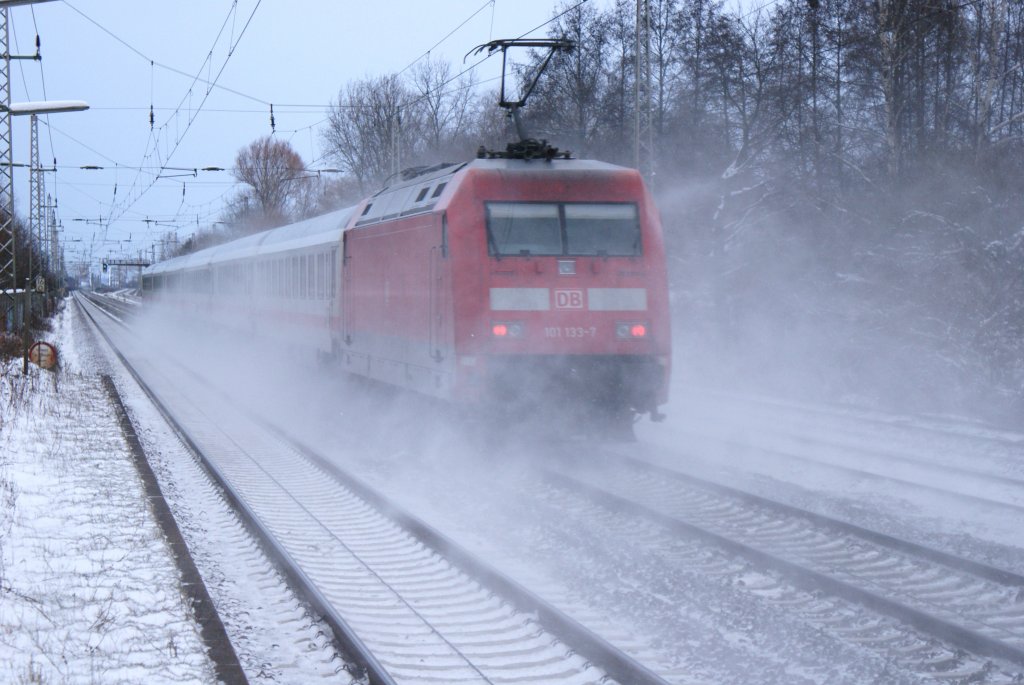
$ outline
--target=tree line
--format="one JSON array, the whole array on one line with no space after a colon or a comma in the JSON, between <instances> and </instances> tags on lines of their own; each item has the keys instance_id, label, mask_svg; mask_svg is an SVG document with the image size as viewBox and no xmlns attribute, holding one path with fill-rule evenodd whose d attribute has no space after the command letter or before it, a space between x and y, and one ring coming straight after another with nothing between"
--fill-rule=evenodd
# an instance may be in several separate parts
<instances>
[{"instance_id":1,"label":"tree line","mask_svg":"<svg viewBox=\"0 0 1024 685\"><path fill-rule=\"evenodd\" d=\"M670 259L675 317L683 369L713 368L783 387L947 411L999 397L991 406L1024 408L1024 3L1009 0L783 0L737 12L718 0L647 0L649 76L643 79L645 165L662 213ZM402 74L371 76L342 86L320 137L325 158L347 173L333 180L311 177L298 155L265 138L240 152L234 174L246 186L225 213L229 224L261 228L340 206L376 189L404 167L469 158L480 144L502 148L512 133L495 104L498 96L443 61L431 59ZM523 112L530 133L583 157L633 164L636 72L636 1L620 0L609 8L566 2L554 9L548 36L574 40L576 49L555 56ZM525 84L545 55L533 54L519 66L518 77ZM279 162L276 175L254 175L268 155ZM287 192L265 192L277 183Z\"/></svg>"}]
</instances>

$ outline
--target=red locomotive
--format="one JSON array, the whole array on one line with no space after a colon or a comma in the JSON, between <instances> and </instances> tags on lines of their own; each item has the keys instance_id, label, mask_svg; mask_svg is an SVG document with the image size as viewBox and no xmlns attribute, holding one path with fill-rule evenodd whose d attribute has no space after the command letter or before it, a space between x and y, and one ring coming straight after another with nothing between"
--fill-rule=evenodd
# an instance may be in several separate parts
<instances>
[{"instance_id":1,"label":"red locomotive","mask_svg":"<svg viewBox=\"0 0 1024 685\"><path fill-rule=\"evenodd\" d=\"M666 401L670 359L670 334L665 260L658 215L637 171L599 162L570 159L477 159L472 162L435 168L383 189L357 206L154 265L145 271L142 285L148 296L267 335L310 344L338 359L348 372L457 402L528 406L541 399L598 407L624 419L642 411L657 417L657 407Z\"/></svg>"},{"instance_id":2,"label":"red locomotive","mask_svg":"<svg viewBox=\"0 0 1024 685\"><path fill-rule=\"evenodd\" d=\"M144 272L143 287L149 297L185 306L190 314L205 312L221 321L312 346L339 362L347 372L458 403L489 404L521 415L536 406L573 406L591 410L623 427L641 412L659 419L658 407L667 400L671 347L666 263L658 214L638 171L600 162L572 159L539 141L525 140L501 154L482 151L475 161L416 170L356 206L157 264Z\"/></svg>"}]
</instances>

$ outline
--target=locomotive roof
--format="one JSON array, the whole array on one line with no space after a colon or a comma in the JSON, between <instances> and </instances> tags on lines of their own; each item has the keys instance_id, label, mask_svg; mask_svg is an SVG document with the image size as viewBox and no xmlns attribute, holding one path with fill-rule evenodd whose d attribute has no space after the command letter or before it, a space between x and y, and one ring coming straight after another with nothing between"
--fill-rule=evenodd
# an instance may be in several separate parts
<instances>
[{"instance_id":1,"label":"locomotive roof","mask_svg":"<svg viewBox=\"0 0 1024 685\"><path fill-rule=\"evenodd\" d=\"M480 158L474 160L469 164L470 168L526 171L556 170L565 171L627 171L632 169L597 160L572 158L568 159L557 158L549 161L536 159L531 160L500 158Z\"/></svg>"},{"instance_id":2,"label":"locomotive roof","mask_svg":"<svg viewBox=\"0 0 1024 685\"><path fill-rule=\"evenodd\" d=\"M158 263L144 270L148 274L157 274L169 271L202 267L233 260L254 257L267 252L310 247L323 244L340 243L342 230L347 224L355 208L348 207L282 227L275 228Z\"/></svg>"},{"instance_id":3,"label":"locomotive roof","mask_svg":"<svg viewBox=\"0 0 1024 685\"><path fill-rule=\"evenodd\" d=\"M417 175L395 181L378 191L374 196L407 187L421 185L438 178L453 175L464 168L485 170L528 171L556 170L563 171L625 171L630 169L621 166L596 160L571 158L567 159L539 160L541 159L528 160L509 158L477 158L467 162L442 164L426 169Z\"/></svg>"}]
</instances>

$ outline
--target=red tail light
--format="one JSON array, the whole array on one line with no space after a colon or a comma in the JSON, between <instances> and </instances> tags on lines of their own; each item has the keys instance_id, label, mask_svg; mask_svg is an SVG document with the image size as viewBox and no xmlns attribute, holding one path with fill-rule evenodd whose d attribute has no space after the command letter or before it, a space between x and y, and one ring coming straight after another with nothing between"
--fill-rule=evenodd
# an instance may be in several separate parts
<instances>
[{"instance_id":1,"label":"red tail light","mask_svg":"<svg viewBox=\"0 0 1024 685\"><path fill-rule=\"evenodd\" d=\"M621 339L646 339L648 334L648 327L646 323L632 322L621 322L616 324L616 336Z\"/></svg>"},{"instance_id":2,"label":"red tail light","mask_svg":"<svg viewBox=\"0 0 1024 685\"><path fill-rule=\"evenodd\" d=\"M522 322L493 322L491 330L494 337L499 338L522 338L524 334L524 326Z\"/></svg>"}]
</instances>

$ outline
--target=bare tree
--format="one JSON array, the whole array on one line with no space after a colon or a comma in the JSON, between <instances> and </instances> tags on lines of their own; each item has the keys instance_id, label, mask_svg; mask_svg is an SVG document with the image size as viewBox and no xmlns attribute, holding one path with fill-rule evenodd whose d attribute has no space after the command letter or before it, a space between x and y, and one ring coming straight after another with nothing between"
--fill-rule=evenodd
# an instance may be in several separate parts
<instances>
[{"instance_id":1,"label":"bare tree","mask_svg":"<svg viewBox=\"0 0 1024 685\"><path fill-rule=\"evenodd\" d=\"M550 36L568 38L576 45L572 51L560 52L554 56L539 85L533 94L525 112L530 126L539 129L530 133L539 137L550 137L556 142L566 145L584 155L593 154L605 141L599 138L599 125L603 114L601 102L607 89L607 66L608 20L593 5L575 5L558 17L549 31ZM536 68L547 54L535 54L532 61L520 74L520 80L525 83L534 78Z\"/></svg>"},{"instance_id":2,"label":"bare tree","mask_svg":"<svg viewBox=\"0 0 1024 685\"><path fill-rule=\"evenodd\" d=\"M429 58L417 65L412 74L411 86L416 95L412 106L419 111L423 137L421 149L413 151L421 161L429 163L465 157L473 145L467 134L468 125L473 113L476 80L472 71L465 75L453 76L451 66L445 61Z\"/></svg>"},{"instance_id":3,"label":"bare tree","mask_svg":"<svg viewBox=\"0 0 1024 685\"><path fill-rule=\"evenodd\" d=\"M415 99L396 74L355 81L347 85L330 108L327 127L322 136L328 155L357 179L361 190L365 192L400 170L403 156L408 157L407 145L417 140L419 126L416 117L417 112L404 106Z\"/></svg>"},{"instance_id":4,"label":"bare tree","mask_svg":"<svg viewBox=\"0 0 1024 685\"><path fill-rule=\"evenodd\" d=\"M244 209L243 213L254 226L263 227L279 225L290 219L297 200L303 194L306 181L305 163L288 142L266 136L253 142L241 150L236 157L233 175L239 181L250 187L242 193L250 197L251 201L239 201L236 207Z\"/></svg>"}]
</instances>

